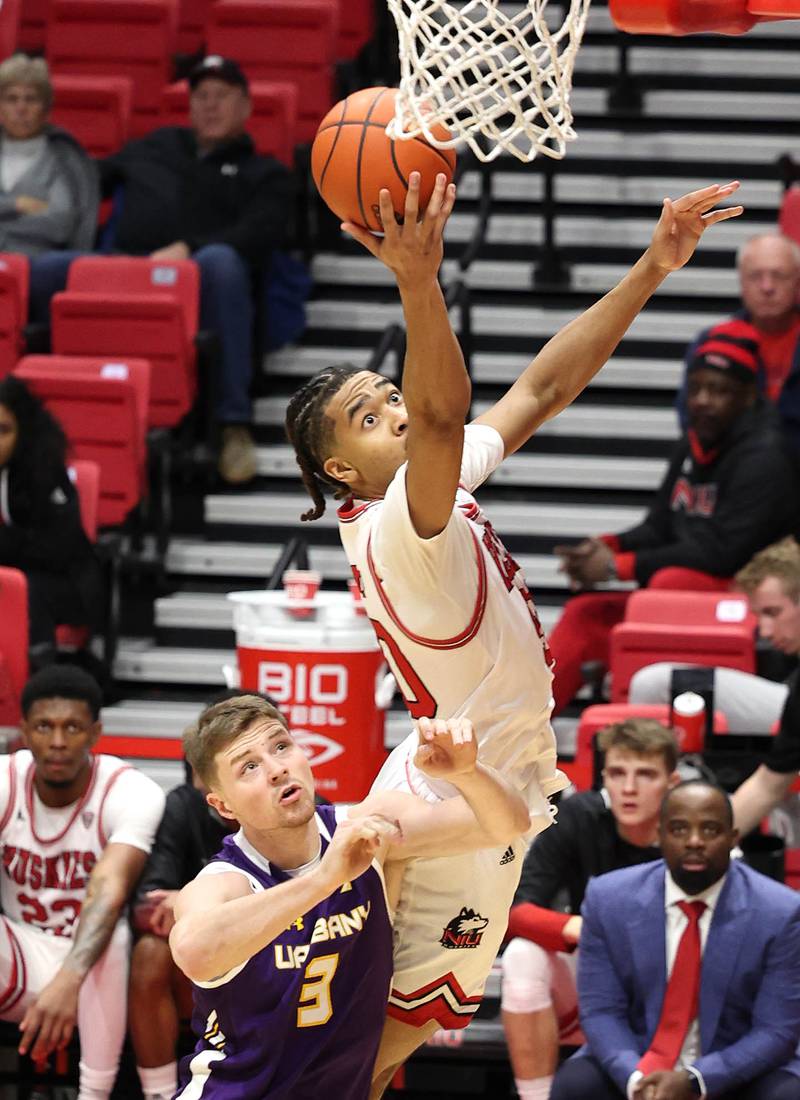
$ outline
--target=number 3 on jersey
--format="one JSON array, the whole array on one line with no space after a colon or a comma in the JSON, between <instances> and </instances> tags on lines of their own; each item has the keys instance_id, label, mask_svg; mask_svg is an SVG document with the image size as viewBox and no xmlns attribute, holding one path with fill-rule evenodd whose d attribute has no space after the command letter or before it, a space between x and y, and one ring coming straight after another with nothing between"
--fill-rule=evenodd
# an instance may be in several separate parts
<instances>
[{"instance_id":1,"label":"number 3 on jersey","mask_svg":"<svg viewBox=\"0 0 800 1100\"><path fill-rule=\"evenodd\" d=\"M306 966L303 985L300 990L297 1014L297 1026L302 1028L320 1026L328 1022L333 1012L330 986L337 968L339 959L338 954L314 957Z\"/></svg>"}]
</instances>

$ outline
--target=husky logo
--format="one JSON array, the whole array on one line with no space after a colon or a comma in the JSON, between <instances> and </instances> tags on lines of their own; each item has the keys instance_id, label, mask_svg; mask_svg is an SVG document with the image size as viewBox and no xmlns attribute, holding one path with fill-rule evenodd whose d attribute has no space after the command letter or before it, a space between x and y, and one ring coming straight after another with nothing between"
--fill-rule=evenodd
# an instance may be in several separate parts
<instances>
[{"instance_id":1,"label":"husky logo","mask_svg":"<svg viewBox=\"0 0 800 1100\"><path fill-rule=\"evenodd\" d=\"M344 752L344 748L341 744L322 734L301 729L293 729L293 735L304 751L312 768L325 764L336 758Z\"/></svg>"},{"instance_id":2,"label":"husky logo","mask_svg":"<svg viewBox=\"0 0 800 1100\"><path fill-rule=\"evenodd\" d=\"M481 916L471 909L462 906L460 913L445 926L440 943L444 947L449 949L462 948L474 948L480 945L483 931L489 923L488 919Z\"/></svg>"}]
</instances>

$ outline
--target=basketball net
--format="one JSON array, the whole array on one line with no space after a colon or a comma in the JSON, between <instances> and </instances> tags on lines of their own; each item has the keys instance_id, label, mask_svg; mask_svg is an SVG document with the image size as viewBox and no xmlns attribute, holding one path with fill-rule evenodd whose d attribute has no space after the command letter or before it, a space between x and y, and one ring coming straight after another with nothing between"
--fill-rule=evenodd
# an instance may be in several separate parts
<instances>
[{"instance_id":1,"label":"basketball net","mask_svg":"<svg viewBox=\"0 0 800 1100\"><path fill-rule=\"evenodd\" d=\"M523 0L514 13L501 11L496 0L467 0L458 5L448 0L386 0L398 27L401 75L396 114L386 133L400 140L421 137L438 148L467 143L479 159L489 162L505 151L527 163L540 152L556 159L564 156L567 142L575 138L569 101L574 65L585 27L590 0L570 0L561 25L550 29L546 17L547 0ZM445 126L453 137L444 141L432 132L435 125Z\"/></svg>"}]
</instances>

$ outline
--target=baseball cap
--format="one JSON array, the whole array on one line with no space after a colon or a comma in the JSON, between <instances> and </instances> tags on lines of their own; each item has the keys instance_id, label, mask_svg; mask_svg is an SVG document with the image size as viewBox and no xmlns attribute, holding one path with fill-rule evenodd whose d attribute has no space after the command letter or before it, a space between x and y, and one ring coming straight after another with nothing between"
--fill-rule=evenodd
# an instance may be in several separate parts
<instances>
[{"instance_id":1,"label":"baseball cap","mask_svg":"<svg viewBox=\"0 0 800 1100\"><path fill-rule=\"evenodd\" d=\"M761 365L759 355L759 333L750 323L740 320L735 320L717 325L711 328L695 351L689 366L689 371L701 368L711 368L745 381L755 381Z\"/></svg>"},{"instance_id":2,"label":"baseball cap","mask_svg":"<svg viewBox=\"0 0 800 1100\"><path fill-rule=\"evenodd\" d=\"M204 78L213 77L232 85L241 87L246 93L249 89L247 78L236 61L217 55L209 55L197 64L190 73L188 79L190 87L193 91Z\"/></svg>"}]
</instances>

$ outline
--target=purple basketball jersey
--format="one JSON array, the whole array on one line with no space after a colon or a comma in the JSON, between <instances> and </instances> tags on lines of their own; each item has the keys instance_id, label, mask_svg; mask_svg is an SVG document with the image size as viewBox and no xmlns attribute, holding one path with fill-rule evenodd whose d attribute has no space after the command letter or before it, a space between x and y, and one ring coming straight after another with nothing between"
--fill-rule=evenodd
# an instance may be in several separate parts
<instances>
[{"instance_id":1,"label":"purple basketball jersey","mask_svg":"<svg viewBox=\"0 0 800 1100\"><path fill-rule=\"evenodd\" d=\"M193 985L194 1003L192 1026L199 1039L193 1055L183 1060L177 1100L318 1100L322 1097L367 1100L372 1068L380 1040L392 974L392 931L380 874L372 867L309 911L223 983L210 988ZM290 878L271 864L268 871L249 858L232 837L227 837L216 859L245 871L267 889ZM336 827L335 810L331 807L316 808L323 853Z\"/></svg>"}]
</instances>

